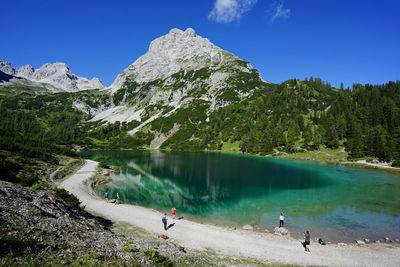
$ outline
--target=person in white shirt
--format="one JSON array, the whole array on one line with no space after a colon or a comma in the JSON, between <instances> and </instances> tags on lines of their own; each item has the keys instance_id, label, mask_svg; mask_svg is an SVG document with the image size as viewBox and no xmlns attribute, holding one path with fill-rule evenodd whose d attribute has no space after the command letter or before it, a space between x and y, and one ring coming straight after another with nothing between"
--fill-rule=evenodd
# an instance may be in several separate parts
<instances>
[{"instance_id":1,"label":"person in white shirt","mask_svg":"<svg viewBox=\"0 0 400 267\"><path fill-rule=\"evenodd\" d=\"M279 218L280 222L279 223L279 227L284 227L284 217L282 213L281 213Z\"/></svg>"}]
</instances>

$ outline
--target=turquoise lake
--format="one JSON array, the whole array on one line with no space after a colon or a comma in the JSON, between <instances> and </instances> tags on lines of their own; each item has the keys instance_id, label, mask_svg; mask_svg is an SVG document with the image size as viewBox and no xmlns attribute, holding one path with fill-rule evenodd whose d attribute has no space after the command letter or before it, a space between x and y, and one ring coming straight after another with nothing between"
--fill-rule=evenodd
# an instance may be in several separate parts
<instances>
[{"instance_id":1,"label":"turquoise lake","mask_svg":"<svg viewBox=\"0 0 400 267\"><path fill-rule=\"evenodd\" d=\"M381 171L311 162L212 152L174 152L152 151L90 151L81 153L83 157L104 162L121 167L113 176L113 182L99 189L102 195L107 190L113 198L117 191L123 203L133 204L152 208L170 213L170 209L175 206L179 216L198 221L240 227L245 224L251 224L257 228L270 230L279 225L279 213L284 213L286 226L294 237L301 237L304 230L310 230L313 237L319 237L332 242L351 242L356 239L365 238L376 240L385 238L400 239L400 176Z\"/></svg>"}]
</instances>

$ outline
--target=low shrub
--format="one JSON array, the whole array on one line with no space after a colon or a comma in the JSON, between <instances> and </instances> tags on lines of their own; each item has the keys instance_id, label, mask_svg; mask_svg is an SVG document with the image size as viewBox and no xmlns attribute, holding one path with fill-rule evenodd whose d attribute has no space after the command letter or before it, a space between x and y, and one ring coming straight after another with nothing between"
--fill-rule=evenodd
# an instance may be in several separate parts
<instances>
[{"instance_id":1,"label":"low shrub","mask_svg":"<svg viewBox=\"0 0 400 267\"><path fill-rule=\"evenodd\" d=\"M75 210L79 211L83 210L80 207L80 202L77 197L69 193L64 189L62 187L62 189L54 187L52 190L55 194L66 202L69 207Z\"/></svg>"},{"instance_id":2,"label":"low shrub","mask_svg":"<svg viewBox=\"0 0 400 267\"><path fill-rule=\"evenodd\" d=\"M42 189L40 184L38 183L36 183L29 188L32 190L38 190Z\"/></svg>"},{"instance_id":3,"label":"low shrub","mask_svg":"<svg viewBox=\"0 0 400 267\"><path fill-rule=\"evenodd\" d=\"M123 246L122 249L123 251L128 252L133 252L131 253L135 252L139 252L141 250L139 249L134 246Z\"/></svg>"},{"instance_id":4,"label":"low shrub","mask_svg":"<svg viewBox=\"0 0 400 267\"><path fill-rule=\"evenodd\" d=\"M394 160L391 165L393 167L400 167L400 159L396 160Z\"/></svg>"},{"instance_id":5,"label":"low shrub","mask_svg":"<svg viewBox=\"0 0 400 267\"><path fill-rule=\"evenodd\" d=\"M173 263L167 258L159 254L157 251L153 250L147 250L149 251L145 251L146 256L147 256L152 260L156 267L157 266L165 266L170 267L168 266L173 266Z\"/></svg>"},{"instance_id":6,"label":"low shrub","mask_svg":"<svg viewBox=\"0 0 400 267\"><path fill-rule=\"evenodd\" d=\"M110 169L111 168L110 165L109 165L104 161L100 161L99 163L99 167L105 169Z\"/></svg>"}]
</instances>

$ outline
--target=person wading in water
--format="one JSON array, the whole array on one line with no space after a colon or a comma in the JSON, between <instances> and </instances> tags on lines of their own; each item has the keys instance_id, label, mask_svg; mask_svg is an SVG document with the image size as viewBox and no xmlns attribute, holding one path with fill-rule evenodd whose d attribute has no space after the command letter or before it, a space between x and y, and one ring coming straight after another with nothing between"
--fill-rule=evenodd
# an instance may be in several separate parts
<instances>
[{"instance_id":1,"label":"person wading in water","mask_svg":"<svg viewBox=\"0 0 400 267\"><path fill-rule=\"evenodd\" d=\"M284 217L282 213L281 212L279 219L280 220L279 223L279 227L284 227Z\"/></svg>"}]
</instances>

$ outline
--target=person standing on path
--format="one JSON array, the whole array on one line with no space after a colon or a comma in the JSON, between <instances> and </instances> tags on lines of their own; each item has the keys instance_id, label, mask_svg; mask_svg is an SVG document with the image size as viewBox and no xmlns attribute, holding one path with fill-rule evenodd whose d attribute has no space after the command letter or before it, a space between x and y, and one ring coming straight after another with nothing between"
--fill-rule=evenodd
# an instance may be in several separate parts
<instances>
[{"instance_id":1,"label":"person standing on path","mask_svg":"<svg viewBox=\"0 0 400 267\"><path fill-rule=\"evenodd\" d=\"M284 217L282 213L281 212L279 219L279 227L284 227Z\"/></svg>"},{"instance_id":2,"label":"person standing on path","mask_svg":"<svg viewBox=\"0 0 400 267\"><path fill-rule=\"evenodd\" d=\"M116 196L116 204L119 204L119 195L117 191Z\"/></svg>"},{"instance_id":3,"label":"person standing on path","mask_svg":"<svg viewBox=\"0 0 400 267\"><path fill-rule=\"evenodd\" d=\"M164 226L164 229L166 232L167 228L167 216L166 218L167 214L165 212L164 215L162 218L162 222Z\"/></svg>"},{"instance_id":4,"label":"person standing on path","mask_svg":"<svg viewBox=\"0 0 400 267\"><path fill-rule=\"evenodd\" d=\"M310 245L310 241L311 239L309 231L307 230L305 234L304 233L305 241L305 251L311 252L310 251L309 247Z\"/></svg>"},{"instance_id":5,"label":"person standing on path","mask_svg":"<svg viewBox=\"0 0 400 267\"><path fill-rule=\"evenodd\" d=\"M173 214L173 218L175 221L176 217L176 209L174 206L171 210L172 216Z\"/></svg>"},{"instance_id":6,"label":"person standing on path","mask_svg":"<svg viewBox=\"0 0 400 267\"><path fill-rule=\"evenodd\" d=\"M106 201L108 201L108 192L105 192L104 196Z\"/></svg>"}]
</instances>

